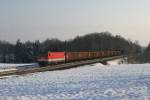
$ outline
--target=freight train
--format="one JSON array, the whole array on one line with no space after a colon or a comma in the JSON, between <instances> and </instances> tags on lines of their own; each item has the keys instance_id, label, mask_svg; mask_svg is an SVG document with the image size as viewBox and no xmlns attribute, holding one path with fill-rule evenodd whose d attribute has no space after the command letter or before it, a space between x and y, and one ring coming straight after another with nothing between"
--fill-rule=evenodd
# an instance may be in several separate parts
<instances>
[{"instance_id":1,"label":"freight train","mask_svg":"<svg viewBox=\"0 0 150 100\"><path fill-rule=\"evenodd\" d=\"M48 52L47 54L39 56L37 59L37 61L38 61L40 65L44 66L45 65L52 65L62 63L72 62L75 61L86 60L100 58L108 57L117 56L121 55L121 52L119 51L100 51L98 52Z\"/></svg>"}]
</instances>

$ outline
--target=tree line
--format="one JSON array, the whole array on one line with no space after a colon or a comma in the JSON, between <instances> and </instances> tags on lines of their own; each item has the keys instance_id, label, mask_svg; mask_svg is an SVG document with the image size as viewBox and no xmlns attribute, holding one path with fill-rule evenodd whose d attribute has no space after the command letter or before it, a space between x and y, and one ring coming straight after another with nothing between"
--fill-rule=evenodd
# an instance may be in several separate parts
<instances>
[{"instance_id":1,"label":"tree line","mask_svg":"<svg viewBox=\"0 0 150 100\"><path fill-rule=\"evenodd\" d=\"M143 48L141 54L137 56L137 61L141 63L150 63L150 44L149 42L148 46Z\"/></svg>"},{"instance_id":2,"label":"tree line","mask_svg":"<svg viewBox=\"0 0 150 100\"><path fill-rule=\"evenodd\" d=\"M138 43L137 41L133 42L132 41L128 39L128 40L118 35L115 36L108 32L102 32L100 33L92 33L82 36L78 36L73 39L62 41L58 39L46 39L45 41L41 42L38 40L37 40L33 42L29 41L25 42L21 42L21 40L17 40L16 44L12 44L8 42L4 41L0 41L0 62L7 63L26 63L35 62L37 61L37 57L40 55L46 54L49 51L74 51L72 52L77 51L75 52L82 51L95 51L114 50L119 50L124 54L128 55L129 54L137 54L141 53L141 47Z\"/></svg>"}]
</instances>

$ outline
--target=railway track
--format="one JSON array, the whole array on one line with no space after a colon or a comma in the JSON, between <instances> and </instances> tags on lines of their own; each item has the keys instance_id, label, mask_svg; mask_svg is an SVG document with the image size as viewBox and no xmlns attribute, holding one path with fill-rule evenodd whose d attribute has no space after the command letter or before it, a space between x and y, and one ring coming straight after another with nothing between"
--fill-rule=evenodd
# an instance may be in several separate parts
<instances>
[{"instance_id":1,"label":"railway track","mask_svg":"<svg viewBox=\"0 0 150 100\"><path fill-rule=\"evenodd\" d=\"M91 64L99 62L104 62L115 59L123 58L125 56L114 56L116 57L112 57L102 58L89 60L79 61L67 63L55 65L43 67L34 67L25 69L13 70L8 71L0 72L0 76L6 76L15 75L19 75L31 73L40 72L49 71L58 70L67 69L79 66Z\"/></svg>"}]
</instances>

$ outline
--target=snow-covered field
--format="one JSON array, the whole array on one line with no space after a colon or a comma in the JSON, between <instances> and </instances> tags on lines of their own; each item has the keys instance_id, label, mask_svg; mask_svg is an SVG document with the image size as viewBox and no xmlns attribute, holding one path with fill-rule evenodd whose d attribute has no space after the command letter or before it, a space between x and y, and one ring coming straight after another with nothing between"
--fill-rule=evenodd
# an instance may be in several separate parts
<instances>
[{"instance_id":1,"label":"snow-covered field","mask_svg":"<svg viewBox=\"0 0 150 100\"><path fill-rule=\"evenodd\" d=\"M24 64L12 64L0 63L0 72L13 70L17 70L18 68L27 67L38 67L40 66L36 63L32 63Z\"/></svg>"},{"instance_id":2,"label":"snow-covered field","mask_svg":"<svg viewBox=\"0 0 150 100\"><path fill-rule=\"evenodd\" d=\"M33 66L38 66L38 64L37 63L33 63L21 64L12 64L0 63L0 69L7 69L12 68L26 66L30 66L28 67Z\"/></svg>"},{"instance_id":3,"label":"snow-covered field","mask_svg":"<svg viewBox=\"0 0 150 100\"><path fill-rule=\"evenodd\" d=\"M99 63L70 69L66 70L46 72L30 74L22 76L14 76L2 79L0 79L0 100L22 100L20 99L27 100L81 100L150 100L150 64L134 64L136 65L127 64L117 65L118 61L116 60L114 61L109 62L109 65L103 65Z\"/></svg>"}]
</instances>

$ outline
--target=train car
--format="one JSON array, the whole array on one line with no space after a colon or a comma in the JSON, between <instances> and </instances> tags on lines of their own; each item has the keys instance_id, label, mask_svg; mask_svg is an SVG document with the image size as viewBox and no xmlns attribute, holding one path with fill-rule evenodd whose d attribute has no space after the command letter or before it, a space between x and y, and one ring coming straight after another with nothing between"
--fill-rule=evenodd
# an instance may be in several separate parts
<instances>
[{"instance_id":1,"label":"train car","mask_svg":"<svg viewBox=\"0 0 150 100\"><path fill-rule=\"evenodd\" d=\"M98 52L66 52L66 61L68 62L80 60L83 60L97 58L98 56Z\"/></svg>"},{"instance_id":2,"label":"train car","mask_svg":"<svg viewBox=\"0 0 150 100\"><path fill-rule=\"evenodd\" d=\"M49 64L53 64L54 63L55 64L63 62L65 62L65 52L48 52L48 60Z\"/></svg>"},{"instance_id":3,"label":"train car","mask_svg":"<svg viewBox=\"0 0 150 100\"><path fill-rule=\"evenodd\" d=\"M66 52L66 56L65 54L66 58L66 62L68 62L80 60L82 59L81 56L82 58L82 53L80 52Z\"/></svg>"},{"instance_id":4,"label":"train car","mask_svg":"<svg viewBox=\"0 0 150 100\"><path fill-rule=\"evenodd\" d=\"M91 59L101 58L106 57L117 56L121 54L121 52L119 51L100 51L98 52L49 52L45 55L39 57L38 60L39 64L42 65L55 64L69 62L84 60Z\"/></svg>"},{"instance_id":5,"label":"train car","mask_svg":"<svg viewBox=\"0 0 150 100\"><path fill-rule=\"evenodd\" d=\"M38 61L40 65L48 65L61 63L65 62L65 52L48 52L47 54L39 56L37 59L37 61Z\"/></svg>"}]
</instances>

